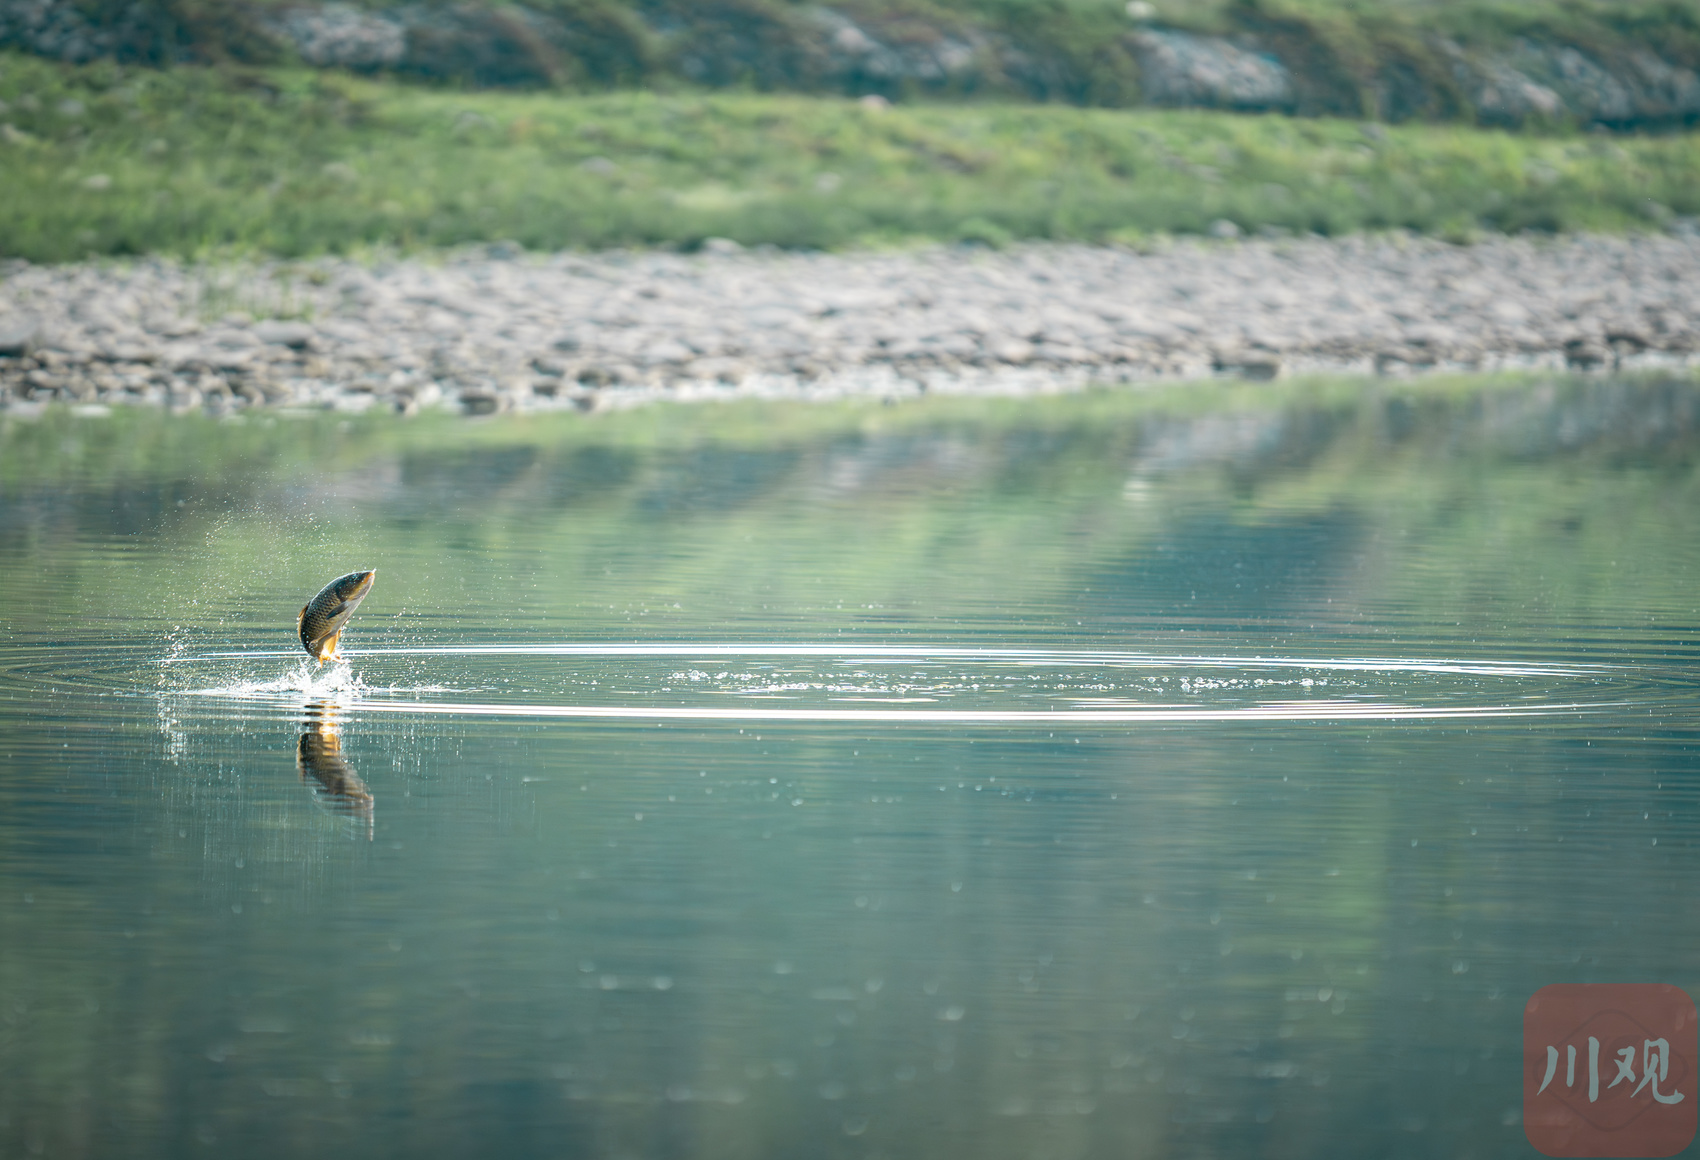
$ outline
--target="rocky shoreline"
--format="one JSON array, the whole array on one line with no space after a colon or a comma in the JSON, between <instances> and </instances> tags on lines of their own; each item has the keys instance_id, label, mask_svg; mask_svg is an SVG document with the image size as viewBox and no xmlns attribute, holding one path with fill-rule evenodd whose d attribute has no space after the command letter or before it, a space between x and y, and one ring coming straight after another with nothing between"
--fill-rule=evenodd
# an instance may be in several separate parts
<instances>
[{"instance_id":1,"label":"rocky shoreline","mask_svg":"<svg viewBox=\"0 0 1700 1160\"><path fill-rule=\"evenodd\" d=\"M1002 251L962 248L840 254L751 252L717 241L697 255L651 252L529 254L507 245L407 259L191 266L158 259L49 266L0 264L0 410L27 415L56 400L94 408L136 403L228 415L255 408L384 409L457 408L470 414L562 408L609 409L665 399L904 397L924 393L1033 394L1107 383L1340 372L1393 375L1432 370L1692 368L1700 364L1700 239L1685 236L1498 238L1463 247L1406 235L1175 243L1152 249L1033 244Z\"/></svg>"}]
</instances>

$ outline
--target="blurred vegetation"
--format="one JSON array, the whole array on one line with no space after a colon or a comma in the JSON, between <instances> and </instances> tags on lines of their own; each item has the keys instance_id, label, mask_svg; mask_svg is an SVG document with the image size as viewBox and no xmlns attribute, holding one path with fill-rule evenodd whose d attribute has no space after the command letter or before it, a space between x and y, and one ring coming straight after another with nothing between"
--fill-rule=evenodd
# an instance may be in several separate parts
<instances>
[{"instance_id":1,"label":"blurred vegetation","mask_svg":"<svg viewBox=\"0 0 1700 1160\"><path fill-rule=\"evenodd\" d=\"M507 87L573 87L690 82L771 90L999 95L1122 107L1140 102L1139 67L1131 39L1143 26L1256 38L1292 68L1302 112L1401 119L1474 119L1472 96L1457 82L1450 44L1481 50L1503 49L1520 39L1583 50L1596 60L1636 77L1633 56L1652 48L1669 64L1700 68L1700 5L1693 0L1433 0L1395 5L1364 0L1212 0L1150 4L1146 20L1131 20L1125 0L850 0L826 6L894 47L935 45L946 39L974 48L973 64L939 75L849 67L822 36L821 5L792 0L530 0L522 8L547 23L546 28L499 0L421 3L416 0L364 0L360 7L434 13L458 32L420 32L399 72L438 82ZM291 53L263 30L268 13L291 7L289 0L83 0L82 11L117 37L116 59L155 64L179 61L286 64Z\"/></svg>"},{"instance_id":2,"label":"blurred vegetation","mask_svg":"<svg viewBox=\"0 0 1700 1160\"><path fill-rule=\"evenodd\" d=\"M790 247L835 247L923 238L997 243L1025 238L1141 242L1163 232L1199 232L1223 218L1248 231L1339 233L1405 227L1466 241L1478 230L1643 229L1700 211L1700 139L1519 135L1461 127L1360 125L1356 122L1184 111L1103 111L1052 105L904 105L882 110L839 99L745 94L618 92L582 96L453 92L297 70L132 68L108 63L73 68L17 55L0 57L1 254L43 261L144 253L199 255L225 248L295 255L383 246L410 248L510 239L533 248L694 245L711 236Z\"/></svg>"}]
</instances>

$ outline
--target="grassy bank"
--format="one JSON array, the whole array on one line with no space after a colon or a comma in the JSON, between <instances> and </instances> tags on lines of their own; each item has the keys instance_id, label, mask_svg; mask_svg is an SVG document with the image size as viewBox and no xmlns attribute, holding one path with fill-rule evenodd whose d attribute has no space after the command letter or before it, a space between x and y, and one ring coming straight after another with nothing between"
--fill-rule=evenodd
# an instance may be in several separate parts
<instances>
[{"instance_id":1,"label":"grassy bank","mask_svg":"<svg viewBox=\"0 0 1700 1160\"><path fill-rule=\"evenodd\" d=\"M1363 126L1356 122L1179 111L1115 111L1027 105L912 105L876 111L843 99L735 94L616 92L585 96L451 92L302 71L74 67L0 56L0 254L47 262L107 254L196 254L225 247L290 255L374 246L425 247L510 238L532 248L691 244L712 236L792 247L833 247L922 238L1000 243L1013 239L1133 240L1157 232L1198 232L1225 218L1243 229L1332 233L1404 227L1465 239L1473 230L1637 229L1700 211L1700 136L1635 139L1516 135L1455 126Z\"/></svg>"}]
</instances>

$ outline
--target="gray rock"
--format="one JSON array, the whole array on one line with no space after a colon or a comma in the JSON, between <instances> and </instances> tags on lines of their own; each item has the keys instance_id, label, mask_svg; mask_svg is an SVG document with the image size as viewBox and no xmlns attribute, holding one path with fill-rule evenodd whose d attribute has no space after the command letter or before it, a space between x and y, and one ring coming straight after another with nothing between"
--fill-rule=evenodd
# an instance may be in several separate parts
<instances>
[{"instance_id":1,"label":"gray rock","mask_svg":"<svg viewBox=\"0 0 1700 1160\"><path fill-rule=\"evenodd\" d=\"M1516 125L1529 121L1567 118L1609 125L1671 124L1689 122L1700 115L1700 75L1687 68L1675 66L1643 47L1607 62L1574 47L1522 39L1504 52L1472 52L1452 41L1437 41L1437 47L1452 63L1453 75L1484 121L1491 124Z\"/></svg>"},{"instance_id":2,"label":"gray rock","mask_svg":"<svg viewBox=\"0 0 1700 1160\"><path fill-rule=\"evenodd\" d=\"M694 353L685 345L670 338L663 337L645 348L641 355L642 361L648 365L671 364L681 364L691 361Z\"/></svg>"},{"instance_id":3,"label":"gray rock","mask_svg":"<svg viewBox=\"0 0 1700 1160\"><path fill-rule=\"evenodd\" d=\"M1180 242L1147 254L1109 247L1033 244L973 255L954 248L827 255L617 253L496 261L480 248L371 265L325 258L306 271L263 264L205 269L152 261L128 267L8 265L0 289L0 316L18 330L0 361L0 396L198 407L449 407L476 412L577 406L618 407L662 397L905 395L920 391L1042 391L1108 381L1230 373L1255 378L1326 369L1410 374L1429 368L1700 366L1700 236L1572 237L1539 243L1492 237L1464 249L1401 233L1384 237ZM214 282L238 300L262 303L284 297L320 321L308 323L228 317L207 327L175 325ZM152 349L143 327L187 336Z\"/></svg>"},{"instance_id":4,"label":"gray rock","mask_svg":"<svg viewBox=\"0 0 1700 1160\"><path fill-rule=\"evenodd\" d=\"M26 318L15 318L7 320L0 320L0 356L16 358L29 355L37 339L37 328L34 322Z\"/></svg>"},{"instance_id":5,"label":"gray rock","mask_svg":"<svg viewBox=\"0 0 1700 1160\"><path fill-rule=\"evenodd\" d=\"M267 29L294 48L304 61L312 65L362 69L385 68L398 66L406 52L407 38L405 25L391 14L364 11L347 4L335 3L318 6L302 6L285 9L266 20Z\"/></svg>"},{"instance_id":6,"label":"gray rock","mask_svg":"<svg viewBox=\"0 0 1700 1160\"><path fill-rule=\"evenodd\" d=\"M1243 48L1224 38L1169 31L1146 30L1132 37L1138 51L1141 90L1146 101L1154 105L1223 108L1243 110L1291 110L1296 104L1296 93L1289 69L1273 56Z\"/></svg>"},{"instance_id":7,"label":"gray rock","mask_svg":"<svg viewBox=\"0 0 1700 1160\"><path fill-rule=\"evenodd\" d=\"M1638 103L1628 84L1574 47L1538 45L1523 41L1510 56L1509 61L1518 71L1544 85L1558 96L1568 110L1587 121L1625 122L1633 118Z\"/></svg>"},{"instance_id":8,"label":"gray rock","mask_svg":"<svg viewBox=\"0 0 1700 1160\"><path fill-rule=\"evenodd\" d=\"M1568 339L1564 344L1564 357L1567 365L1581 369L1594 369L1612 364L1616 361L1613 351L1601 341L1590 337Z\"/></svg>"},{"instance_id":9,"label":"gray rock","mask_svg":"<svg viewBox=\"0 0 1700 1160\"><path fill-rule=\"evenodd\" d=\"M740 383L750 376L751 368L745 361L732 357L717 356L696 359L688 367L691 378L716 381L724 384L733 385Z\"/></svg>"},{"instance_id":10,"label":"gray rock","mask_svg":"<svg viewBox=\"0 0 1700 1160\"><path fill-rule=\"evenodd\" d=\"M251 334L261 343L286 347L299 350L307 348L313 342L314 329L304 322L272 319L267 319L254 324Z\"/></svg>"},{"instance_id":11,"label":"gray rock","mask_svg":"<svg viewBox=\"0 0 1700 1160\"><path fill-rule=\"evenodd\" d=\"M1023 366L1032 361L1034 354L1034 345L1024 339L991 339L986 342L985 349L988 355L996 361L1013 366Z\"/></svg>"},{"instance_id":12,"label":"gray rock","mask_svg":"<svg viewBox=\"0 0 1700 1160\"><path fill-rule=\"evenodd\" d=\"M876 28L856 23L848 14L829 8L816 8L806 14L822 35L818 47L826 59L826 72L839 80L866 83L871 81L900 86L906 83L933 84L968 73L986 42L984 37L950 33L939 27L928 28L912 20L906 24L907 37L882 36Z\"/></svg>"},{"instance_id":13,"label":"gray rock","mask_svg":"<svg viewBox=\"0 0 1700 1160\"><path fill-rule=\"evenodd\" d=\"M1641 114L1649 120L1674 120L1692 121L1700 112L1700 75L1691 69L1672 66L1647 49L1637 49L1628 55L1635 72Z\"/></svg>"},{"instance_id":14,"label":"gray rock","mask_svg":"<svg viewBox=\"0 0 1700 1160\"><path fill-rule=\"evenodd\" d=\"M1243 341L1224 341L1218 344L1211 358L1211 368L1215 373L1233 375L1255 381L1268 381L1280 377L1286 368L1280 351L1264 345L1256 337Z\"/></svg>"}]
</instances>

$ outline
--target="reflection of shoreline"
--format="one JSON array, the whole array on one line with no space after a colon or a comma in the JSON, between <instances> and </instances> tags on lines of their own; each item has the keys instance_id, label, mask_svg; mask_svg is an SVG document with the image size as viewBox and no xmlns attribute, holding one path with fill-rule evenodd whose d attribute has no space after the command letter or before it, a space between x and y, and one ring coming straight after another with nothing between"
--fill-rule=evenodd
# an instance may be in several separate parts
<instances>
[{"instance_id":1,"label":"reflection of shoreline","mask_svg":"<svg viewBox=\"0 0 1700 1160\"><path fill-rule=\"evenodd\" d=\"M303 782L307 784L318 804L332 814L364 820L369 841L374 835L374 798L366 785L355 773L341 753L335 704L321 700L308 706L305 722L307 728L299 738L297 749L297 767Z\"/></svg>"}]
</instances>

